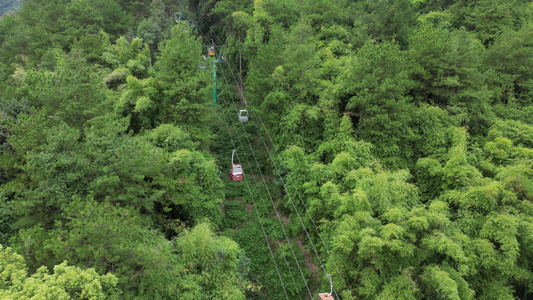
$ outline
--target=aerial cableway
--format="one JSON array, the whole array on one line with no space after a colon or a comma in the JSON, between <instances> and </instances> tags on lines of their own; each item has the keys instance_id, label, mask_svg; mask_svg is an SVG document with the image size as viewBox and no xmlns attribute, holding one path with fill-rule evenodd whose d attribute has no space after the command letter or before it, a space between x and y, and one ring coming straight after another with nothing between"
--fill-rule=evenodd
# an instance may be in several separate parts
<instances>
[{"instance_id":1,"label":"aerial cableway","mask_svg":"<svg viewBox=\"0 0 533 300\"><path fill-rule=\"evenodd\" d=\"M327 271L321 258L297 209L290 192L287 186L288 182L283 178L279 169L273 158L268 146L262 133L262 129L268 137L269 141L284 169L286 175L304 208L307 215L310 219L322 244L326 250L329 257L350 298L353 299L349 288L343 278L326 244L322 238L320 232L308 211L303 200L290 176L288 171L272 140L264 123L259 115L255 115L248 111L246 107L239 109L236 104L223 68L221 68L225 86L228 90L233 105L237 114L237 119L254 160L257 169L269 198L270 198L274 214L278 219L286 240L306 288L310 299L314 299L290 241L271 193L265 179L244 125L251 118L261 141L268 155L268 157L278 176L297 216L321 267L329 281L331 289L329 293L320 293L317 300L329 300L340 299L330 275ZM243 170L240 158L236 150L236 145L230 129L231 120L229 125L224 116L220 116L226 125L226 127L233 147L230 180L234 170L240 171L242 177L238 180L244 180L251 198L260 225L262 230L285 295L288 300L289 298L286 288L286 284L284 283L270 243L254 199L247 177L242 176ZM230 59L227 60L222 53L223 46L215 46L212 41L211 44L206 46L209 57L215 57L215 63L213 65L213 77L214 81L213 94L213 102L215 107L218 102L218 98L216 98L217 81L216 74L216 64L219 62L227 62L227 67L230 71L237 87L239 85L233 69L234 67ZM249 169L248 173L252 174L253 167L248 158L242 141L238 139ZM266 205L263 196L259 188L259 183L255 177L251 176L254 181L257 192L266 209ZM295 279L292 274L288 261L282 256L288 269L295 288L296 286ZM302 299L300 292L296 289L297 296ZM200 34L209 42L205 35L200 30ZM222 42L214 32L213 33L222 45ZM235 164L234 158L235 153L238 164ZM279 246L281 247L281 242L277 240ZM248 103L244 99L245 106ZM217 50L220 49L219 54ZM238 165L237 169L234 168Z\"/></svg>"}]
</instances>

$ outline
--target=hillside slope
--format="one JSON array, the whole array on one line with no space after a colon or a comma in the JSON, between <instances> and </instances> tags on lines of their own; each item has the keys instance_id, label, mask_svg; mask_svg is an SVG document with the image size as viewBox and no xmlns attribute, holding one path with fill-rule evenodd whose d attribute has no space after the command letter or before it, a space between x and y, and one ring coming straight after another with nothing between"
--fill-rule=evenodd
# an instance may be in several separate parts
<instances>
[{"instance_id":1,"label":"hillside slope","mask_svg":"<svg viewBox=\"0 0 533 300\"><path fill-rule=\"evenodd\" d=\"M13 12L19 10L22 6L22 2L19 0L4 0L0 1L0 15L4 15L6 13Z\"/></svg>"}]
</instances>

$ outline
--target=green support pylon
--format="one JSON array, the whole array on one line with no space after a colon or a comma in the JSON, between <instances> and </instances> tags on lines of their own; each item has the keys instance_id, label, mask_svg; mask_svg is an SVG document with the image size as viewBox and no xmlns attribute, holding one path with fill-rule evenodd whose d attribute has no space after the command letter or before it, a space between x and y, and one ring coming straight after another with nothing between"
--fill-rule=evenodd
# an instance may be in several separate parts
<instances>
[{"instance_id":1,"label":"green support pylon","mask_svg":"<svg viewBox=\"0 0 533 300\"><path fill-rule=\"evenodd\" d=\"M216 107L217 103L217 85L216 68L216 60L213 64L213 78L214 82L213 89L213 106Z\"/></svg>"}]
</instances>

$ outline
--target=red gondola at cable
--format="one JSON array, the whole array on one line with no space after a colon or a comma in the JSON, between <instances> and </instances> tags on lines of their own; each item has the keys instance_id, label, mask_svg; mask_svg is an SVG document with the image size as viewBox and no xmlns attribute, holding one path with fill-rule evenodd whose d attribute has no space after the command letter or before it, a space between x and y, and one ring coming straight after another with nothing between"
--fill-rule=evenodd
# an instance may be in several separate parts
<instances>
[{"instance_id":1,"label":"red gondola at cable","mask_svg":"<svg viewBox=\"0 0 533 300\"><path fill-rule=\"evenodd\" d=\"M234 154L236 151L237 150L233 150L232 155L232 164L229 175L231 181L241 181L243 178L243 170L240 164L234 164Z\"/></svg>"}]
</instances>

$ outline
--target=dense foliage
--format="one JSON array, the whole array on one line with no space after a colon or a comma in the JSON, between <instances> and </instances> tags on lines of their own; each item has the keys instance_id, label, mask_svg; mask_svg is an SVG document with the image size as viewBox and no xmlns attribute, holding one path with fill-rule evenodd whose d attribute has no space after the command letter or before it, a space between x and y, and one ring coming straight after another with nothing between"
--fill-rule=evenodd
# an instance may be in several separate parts
<instances>
[{"instance_id":1,"label":"dense foliage","mask_svg":"<svg viewBox=\"0 0 533 300\"><path fill-rule=\"evenodd\" d=\"M268 0L152 1L94 0L27 0L20 11L0 18L0 245L0 294L2 298L76 298L233 299L279 299L316 298L316 294L331 289L326 275L331 273L336 299L525 299L533 295L533 81L533 2L514 0L437 1L417 0ZM231 182L227 175L233 148L245 171L245 181ZM224 52L225 60L208 57L205 45L215 43ZM238 123L235 110L246 107L252 114L247 124ZM214 66L218 75L218 106L212 106Z\"/></svg>"}]
</instances>

